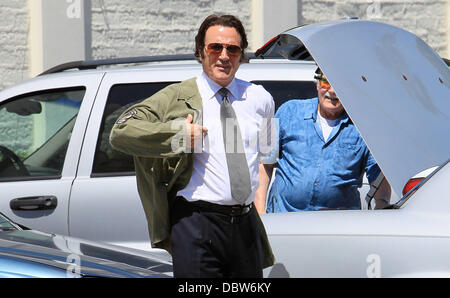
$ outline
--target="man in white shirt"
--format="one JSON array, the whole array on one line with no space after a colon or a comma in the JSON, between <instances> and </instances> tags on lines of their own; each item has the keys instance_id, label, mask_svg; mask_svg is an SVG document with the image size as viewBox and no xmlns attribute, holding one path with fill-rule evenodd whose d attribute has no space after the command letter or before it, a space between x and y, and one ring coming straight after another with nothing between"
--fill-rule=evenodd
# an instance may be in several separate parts
<instances>
[{"instance_id":1,"label":"man in white shirt","mask_svg":"<svg viewBox=\"0 0 450 298\"><path fill-rule=\"evenodd\" d=\"M197 85L202 98L203 114L202 112L203 123L201 127L204 132L203 138L192 141L202 147L194 150L194 160L194 169L190 182L185 189L178 192L178 196L182 196L189 201L203 200L223 205L236 205L241 203L232 198L230 187L230 182L220 118L220 106L222 98L218 92L222 87L214 81L204 72L196 78ZM229 97L236 114L243 139L248 141L243 143L243 150L246 154L250 175L252 193L246 198L244 206L253 203L254 192L258 183L258 167L260 154L257 140L261 131L267 128L263 126L268 123L262 120L273 113L273 105L270 95L260 86L234 78L226 87L229 91ZM197 125L188 123L188 126L193 127ZM197 129L201 129L198 124Z\"/></svg>"},{"instance_id":2,"label":"man in white shirt","mask_svg":"<svg viewBox=\"0 0 450 298\"><path fill-rule=\"evenodd\" d=\"M211 15L203 21L196 37L196 54L203 67L203 73L194 78L170 85L150 97L126 110L115 123L110 136L111 145L116 149L134 156L137 186L146 216L152 247L162 248L172 253L174 277L262 277L262 268L273 265L274 259L263 225L253 204L258 178L259 159L270 152L270 142L266 139L274 113L274 103L270 94L262 87L234 78L248 44L242 23L235 17L230 15Z\"/></svg>"},{"instance_id":3,"label":"man in white shirt","mask_svg":"<svg viewBox=\"0 0 450 298\"><path fill-rule=\"evenodd\" d=\"M270 94L262 87L234 78L243 58L244 51L248 44L243 26L237 18L228 15L220 16L212 15L205 19L196 37L196 55L202 64L204 72L195 79L202 99L202 124L192 124L193 117L189 115L186 120L187 136L193 149L193 171L190 181L184 189L178 191L173 210L171 237L173 256L174 272L176 277L262 277L261 248L256 211L253 202L258 182L258 172L261 145L257 141L270 127L270 121L274 114L274 103ZM228 116L223 120L224 100L228 100L235 118ZM239 139L229 146L229 137ZM231 130L223 128L231 122ZM235 157L241 158L236 164ZM237 183L242 185L232 186Z\"/></svg>"}]
</instances>

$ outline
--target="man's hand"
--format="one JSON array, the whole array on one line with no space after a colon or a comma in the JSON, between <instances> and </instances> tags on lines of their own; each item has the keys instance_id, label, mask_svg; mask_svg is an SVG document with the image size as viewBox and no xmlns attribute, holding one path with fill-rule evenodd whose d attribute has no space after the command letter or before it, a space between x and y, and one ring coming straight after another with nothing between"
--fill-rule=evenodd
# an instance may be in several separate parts
<instances>
[{"instance_id":1,"label":"man's hand","mask_svg":"<svg viewBox=\"0 0 450 298\"><path fill-rule=\"evenodd\" d=\"M186 146L190 149L194 149L193 151L191 150L191 152L201 152L202 148L203 133L204 135L208 132L207 128L202 126L198 124L193 124L193 115L189 114L186 119L186 124L187 142ZM201 150L199 151L195 149L197 149Z\"/></svg>"},{"instance_id":2,"label":"man's hand","mask_svg":"<svg viewBox=\"0 0 450 298\"><path fill-rule=\"evenodd\" d=\"M386 179L383 179L383 180L374 196L375 202L376 204L375 209L381 209L389 205L390 203L391 192L391 188L390 185Z\"/></svg>"},{"instance_id":3,"label":"man's hand","mask_svg":"<svg viewBox=\"0 0 450 298\"><path fill-rule=\"evenodd\" d=\"M266 214L266 200L267 192L272 176L274 165L272 164L260 164L259 167L259 186L257 190L256 190L254 203L257 210L259 214Z\"/></svg>"}]
</instances>

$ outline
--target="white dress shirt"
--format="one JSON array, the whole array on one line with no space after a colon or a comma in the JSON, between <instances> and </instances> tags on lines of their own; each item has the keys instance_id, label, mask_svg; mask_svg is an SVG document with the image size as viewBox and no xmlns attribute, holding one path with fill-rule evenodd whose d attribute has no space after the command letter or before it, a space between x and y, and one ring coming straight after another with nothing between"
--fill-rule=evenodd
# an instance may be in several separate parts
<instances>
[{"instance_id":1,"label":"white dress shirt","mask_svg":"<svg viewBox=\"0 0 450 298\"><path fill-rule=\"evenodd\" d=\"M202 98L202 112L203 126L209 130L204 136L201 153L193 153L193 170L190 182L184 189L176 193L190 201L202 200L223 205L234 205L239 204L231 197L230 182L225 152L220 114L220 104L223 98L218 92L222 87L210 79L207 74L203 73L196 78L199 91ZM246 204L253 202L259 179L259 162L269 150L263 148L266 144L259 141L261 137L265 138L266 133L270 131L274 113L274 102L272 96L261 86L234 78L232 82L226 87L229 92L228 97L236 114L243 140L243 144L249 169L252 193L246 200Z\"/></svg>"}]
</instances>

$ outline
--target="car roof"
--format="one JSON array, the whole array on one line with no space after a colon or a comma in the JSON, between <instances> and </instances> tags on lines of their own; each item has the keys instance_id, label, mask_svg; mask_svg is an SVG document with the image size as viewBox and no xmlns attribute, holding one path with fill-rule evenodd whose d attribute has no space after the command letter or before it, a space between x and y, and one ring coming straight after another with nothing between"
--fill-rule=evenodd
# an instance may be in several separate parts
<instances>
[{"instance_id":1,"label":"car roof","mask_svg":"<svg viewBox=\"0 0 450 298\"><path fill-rule=\"evenodd\" d=\"M414 34L394 26L372 21L352 20L341 20L295 28L281 34L261 52L278 52L290 59L301 59L310 55L320 67L332 85L352 120L397 194L401 194L404 184L415 174L427 168L441 164L449 158L450 139L449 135L450 123L450 74L448 66L427 44Z\"/></svg>"},{"instance_id":2,"label":"car roof","mask_svg":"<svg viewBox=\"0 0 450 298\"><path fill-rule=\"evenodd\" d=\"M198 75L202 70L201 64L196 59L180 60L166 60L158 61L158 56L149 57L152 62L132 62L124 65L120 64L102 64L105 60L95 61L89 61L83 65L84 62L72 62L63 64L41 74L3 90L0 93L0 100L8 98L21 90L29 84L33 84L37 87L49 78L55 78L63 80L69 80L72 78L95 75L146 72L155 73L155 76L148 76L149 82L165 81L166 82L183 80ZM247 63L242 63L236 75L237 78L250 81L259 80L304 80L309 81L313 80L314 72L317 66L313 61L294 61L283 59L252 59ZM89 66L91 62L96 66ZM128 61L129 57L122 60Z\"/></svg>"},{"instance_id":3,"label":"car roof","mask_svg":"<svg viewBox=\"0 0 450 298\"><path fill-rule=\"evenodd\" d=\"M102 67L110 67L105 69L108 71L133 71L141 69L175 68L198 67L202 64L191 54L180 54L176 55L168 55L150 56L130 57L116 58L82 61L74 61L60 64L53 67L38 75L41 76L56 73L61 73L68 70L75 70L73 69L84 70L101 69L106 70ZM271 65L296 64L313 65L314 61L298 61L285 59L279 55L275 55L267 57L265 59L257 58L256 59L253 53L246 53L245 59L240 66L249 64L265 65L260 67L266 67ZM132 65L130 66L125 66L123 65Z\"/></svg>"}]
</instances>

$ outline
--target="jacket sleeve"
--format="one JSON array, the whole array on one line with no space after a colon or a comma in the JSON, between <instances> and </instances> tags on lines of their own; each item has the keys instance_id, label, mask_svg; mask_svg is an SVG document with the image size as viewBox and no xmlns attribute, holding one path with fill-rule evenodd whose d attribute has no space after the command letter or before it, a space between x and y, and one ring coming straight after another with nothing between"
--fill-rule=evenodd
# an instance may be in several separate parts
<instances>
[{"instance_id":1,"label":"jacket sleeve","mask_svg":"<svg viewBox=\"0 0 450 298\"><path fill-rule=\"evenodd\" d=\"M160 158L177 156L179 154L185 152L186 126L184 118L172 119L166 119L167 112L174 97L177 93L174 87L169 86L151 97L129 108L118 118L111 131L110 138L110 142L113 148L124 153L134 156Z\"/></svg>"}]
</instances>

